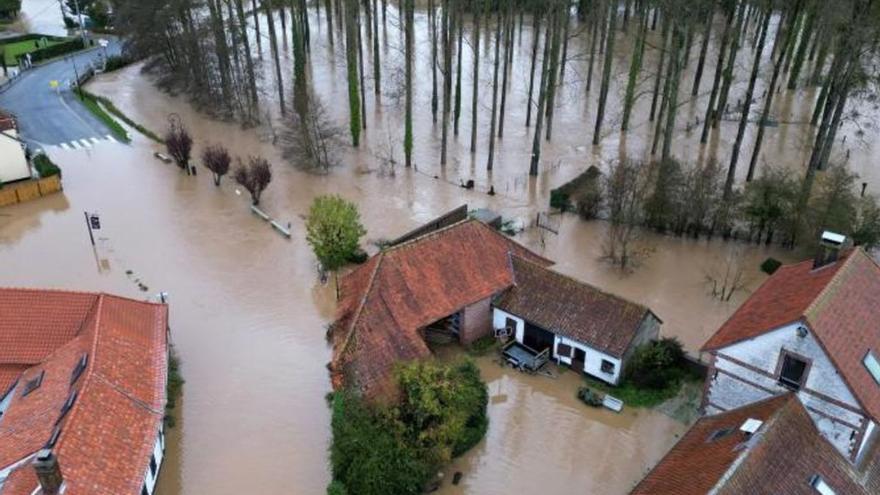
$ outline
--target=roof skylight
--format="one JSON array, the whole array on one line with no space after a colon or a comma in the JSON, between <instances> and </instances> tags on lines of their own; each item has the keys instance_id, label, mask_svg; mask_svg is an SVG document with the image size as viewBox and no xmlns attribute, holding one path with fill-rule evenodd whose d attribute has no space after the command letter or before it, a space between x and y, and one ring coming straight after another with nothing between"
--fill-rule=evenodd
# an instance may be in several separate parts
<instances>
[{"instance_id":1,"label":"roof skylight","mask_svg":"<svg viewBox=\"0 0 880 495\"><path fill-rule=\"evenodd\" d=\"M874 354L873 351L869 351L866 355L863 360L864 365L877 383L880 384L880 362Z\"/></svg>"}]
</instances>

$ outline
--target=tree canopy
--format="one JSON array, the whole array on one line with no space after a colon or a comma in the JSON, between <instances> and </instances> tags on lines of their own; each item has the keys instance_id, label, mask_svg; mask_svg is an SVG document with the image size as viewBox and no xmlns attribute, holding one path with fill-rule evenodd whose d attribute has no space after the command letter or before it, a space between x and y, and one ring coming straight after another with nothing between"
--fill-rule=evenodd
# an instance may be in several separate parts
<instances>
[{"instance_id":1,"label":"tree canopy","mask_svg":"<svg viewBox=\"0 0 880 495\"><path fill-rule=\"evenodd\" d=\"M307 241L312 247L315 254L325 269L336 270L348 263L358 252L360 239L366 232L360 221L360 216L355 204L344 199L338 195L318 196L312 204L306 223L307 235Z\"/></svg>"}]
</instances>

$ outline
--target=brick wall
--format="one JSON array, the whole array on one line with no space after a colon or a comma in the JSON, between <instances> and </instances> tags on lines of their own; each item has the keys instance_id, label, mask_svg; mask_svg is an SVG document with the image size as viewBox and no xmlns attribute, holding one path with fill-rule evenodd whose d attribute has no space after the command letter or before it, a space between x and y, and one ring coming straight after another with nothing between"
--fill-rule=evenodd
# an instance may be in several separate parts
<instances>
[{"instance_id":1,"label":"brick wall","mask_svg":"<svg viewBox=\"0 0 880 495\"><path fill-rule=\"evenodd\" d=\"M484 300L480 301L465 308L463 312L460 330L460 339L463 344L469 344L483 336L493 334L492 316L491 309L491 297Z\"/></svg>"}]
</instances>

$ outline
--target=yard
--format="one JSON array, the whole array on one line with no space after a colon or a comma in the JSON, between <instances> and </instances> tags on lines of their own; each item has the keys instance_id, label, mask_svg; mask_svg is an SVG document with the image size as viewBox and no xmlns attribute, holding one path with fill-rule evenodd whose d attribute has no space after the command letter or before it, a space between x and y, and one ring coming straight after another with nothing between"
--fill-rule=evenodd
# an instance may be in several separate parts
<instances>
[{"instance_id":1,"label":"yard","mask_svg":"<svg viewBox=\"0 0 880 495\"><path fill-rule=\"evenodd\" d=\"M42 39L36 39L24 40L0 45L0 50L3 53L6 66L16 66L18 63L18 57L27 53L30 53L38 49L60 44L66 40L60 39L40 38Z\"/></svg>"},{"instance_id":2,"label":"yard","mask_svg":"<svg viewBox=\"0 0 880 495\"><path fill-rule=\"evenodd\" d=\"M576 398L576 391L584 382L578 373L560 369L551 363L546 366L557 378L522 373L496 363L494 353L476 359L489 391L489 430L483 441L446 469L446 481L438 493L449 495L469 493L502 493L515 486L517 493L539 492L547 495L571 493L574 486L579 493L627 493L690 426L660 411L665 408L649 409L627 407L620 413L589 407ZM463 475L458 486L450 483L457 471Z\"/></svg>"}]
</instances>

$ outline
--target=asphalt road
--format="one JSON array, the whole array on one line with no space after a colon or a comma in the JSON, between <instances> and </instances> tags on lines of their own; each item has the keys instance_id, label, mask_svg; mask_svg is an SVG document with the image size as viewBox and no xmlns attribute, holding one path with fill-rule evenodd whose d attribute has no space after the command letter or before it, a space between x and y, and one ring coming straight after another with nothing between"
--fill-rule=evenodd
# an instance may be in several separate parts
<instances>
[{"instance_id":1,"label":"asphalt road","mask_svg":"<svg viewBox=\"0 0 880 495\"><path fill-rule=\"evenodd\" d=\"M81 74L92 64L99 66L104 49L99 48L54 61L26 71L13 84L0 94L0 107L17 118L20 137L37 147L58 146L69 149L89 148L104 141L113 140L111 131L79 102L77 95L71 89L71 82L76 80L75 73ZM108 55L118 54L120 50L119 43L112 42L107 48ZM59 87L55 90L49 85L53 81L58 81Z\"/></svg>"}]
</instances>

